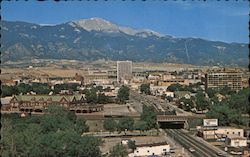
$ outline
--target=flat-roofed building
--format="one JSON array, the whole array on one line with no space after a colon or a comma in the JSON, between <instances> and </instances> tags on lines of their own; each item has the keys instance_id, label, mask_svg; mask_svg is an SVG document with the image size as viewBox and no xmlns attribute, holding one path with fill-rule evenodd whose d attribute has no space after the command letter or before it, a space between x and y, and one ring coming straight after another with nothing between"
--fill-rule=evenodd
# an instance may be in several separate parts
<instances>
[{"instance_id":1,"label":"flat-roofed building","mask_svg":"<svg viewBox=\"0 0 250 157\"><path fill-rule=\"evenodd\" d=\"M226 141L227 145L231 147L246 147L247 145L247 138L245 137L243 137L235 135L228 135Z\"/></svg>"},{"instance_id":2,"label":"flat-roofed building","mask_svg":"<svg viewBox=\"0 0 250 157\"><path fill-rule=\"evenodd\" d=\"M232 89L237 91L242 89L242 72L236 71L237 70L233 71L221 70L223 71L210 71L205 75L206 81L206 89L211 88L222 88L226 86Z\"/></svg>"},{"instance_id":3,"label":"flat-roofed building","mask_svg":"<svg viewBox=\"0 0 250 157\"><path fill-rule=\"evenodd\" d=\"M132 61L117 61L117 82L119 83L123 83L125 81L129 81L131 80L133 75L132 74Z\"/></svg>"},{"instance_id":4,"label":"flat-roofed building","mask_svg":"<svg viewBox=\"0 0 250 157\"><path fill-rule=\"evenodd\" d=\"M242 129L230 127L219 127L211 128L203 127L203 128L198 130L198 135L203 137L205 139L223 139L229 136L233 136L244 137L244 130Z\"/></svg>"},{"instance_id":5,"label":"flat-roofed building","mask_svg":"<svg viewBox=\"0 0 250 157\"><path fill-rule=\"evenodd\" d=\"M164 155L164 156L168 154L170 151L170 145L168 143L164 142L165 143L154 143L150 144L136 145L137 146L135 150L134 149L134 153L132 153L128 156L133 157L138 157L147 156L154 155L152 156L159 155Z\"/></svg>"}]
</instances>

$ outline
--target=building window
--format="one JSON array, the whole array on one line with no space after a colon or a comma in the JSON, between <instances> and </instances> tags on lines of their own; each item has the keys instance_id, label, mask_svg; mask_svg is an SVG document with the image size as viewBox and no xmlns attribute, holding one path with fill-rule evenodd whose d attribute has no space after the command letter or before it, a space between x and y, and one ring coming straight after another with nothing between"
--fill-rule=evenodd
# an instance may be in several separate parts
<instances>
[{"instance_id":1,"label":"building window","mask_svg":"<svg viewBox=\"0 0 250 157\"><path fill-rule=\"evenodd\" d=\"M149 149L147 152L149 153Z\"/></svg>"},{"instance_id":2,"label":"building window","mask_svg":"<svg viewBox=\"0 0 250 157\"><path fill-rule=\"evenodd\" d=\"M163 149L163 151L166 151L166 149Z\"/></svg>"}]
</instances>

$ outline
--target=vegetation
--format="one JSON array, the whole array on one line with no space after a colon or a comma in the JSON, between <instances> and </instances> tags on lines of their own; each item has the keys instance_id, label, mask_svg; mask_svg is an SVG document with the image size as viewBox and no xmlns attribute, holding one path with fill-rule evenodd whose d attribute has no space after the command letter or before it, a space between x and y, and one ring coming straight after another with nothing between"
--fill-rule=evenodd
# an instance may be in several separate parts
<instances>
[{"instance_id":1,"label":"vegetation","mask_svg":"<svg viewBox=\"0 0 250 157\"><path fill-rule=\"evenodd\" d=\"M76 91L77 89L77 85L73 85L63 84L57 84L55 85L54 86L54 90L52 91L56 94L59 94L61 90L67 90Z\"/></svg>"},{"instance_id":2,"label":"vegetation","mask_svg":"<svg viewBox=\"0 0 250 157\"><path fill-rule=\"evenodd\" d=\"M110 151L110 153L109 157L127 157L128 156L128 152L125 146L121 144L118 144L114 146Z\"/></svg>"},{"instance_id":3,"label":"vegetation","mask_svg":"<svg viewBox=\"0 0 250 157\"><path fill-rule=\"evenodd\" d=\"M87 90L87 92L85 94L87 102L88 103L96 104L98 102L98 98L96 92L96 90L94 89L89 89L91 90Z\"/></svg>"},{"instance_id":4,"label":"vegetation","mask_svg":"<svg viewBox=\"0 0 250 157\"><path fill-rule=\"evenodd\" d=\"M178 91L182 91L182 85L181 85L177 83L178 84L171 84L170 87L169 85L167 89L172 92Z\"/></svg>"},{"instance_id":5,"label":"vegetation","mask_svg":"<svg viewBox=\"0 0 250 157\"><path fill-rule=\"evenodd\" d=\"M97 138L90 136L81 136L82 133L88 131L88 127L85 122L85 120L77 118L75 115L68 112L63 108L58 106L50 106L46 114L42 116L35 116L23 118L20 118L16 115L6 115L2 122L2 137L0 145L1 145L1 153L3 157L7 156L34 157L52 157L54 156L71 157L79 156L84 157L100 157L101 155L99 148L101 141Z\"/></svg>"},{"instance_id":6,"label":"vegetation","mask_svg":"<svg viewBox=\"0 0 250 157\"><path fill-rule=\"evenodd\" d=\"M117 124L115 120L113 119L105 119L104 122L103 126L104 128L105 129L111 132L114 132L116 130L117 126Z\"/></svg>"},{"instance_id":7,"label":"vegetation","mask_svg":"<svg viewBox=\"0 0 250 157\"><path fill-rule=\"evenodd\" d=\"M110 97L105 95L104 93L99 93L97 96L97 102L101 104L106 104L110 102L111 102Z\"/></svg>"},{"instance_id":8,"label":"vegetation","mask_svg":"<svg viewBox=\"0 0 250 157\"><path fill-rule=\"evenodd\" d=\"M147 122L140 120L141 121L137 121L134 125L134 129L136 130L139 130L140 132L148 130L148 126Z\"/></svg>"},{"instance_id":9,"label":"vegetation","mask_svg":"<svg viewBox=\"0 0 250 157\"><path fill-rule=\"evenodd\" d=\"M239 92L234 94L230 97L228 101L230 108L236 109L240 111L240 112L244 114L248 114L250 111L249 99L250 91L249 86L248 88L244 88L244 89L239 91Z\"/></svg>"},{"instance_id":10,"label":"vegetation","mask_svg":"<svg viewBox=\"0 0 250 157\"><path fill-rule=\"evenodd\" d=\"M143 107L143 112L141 114L141 118L140 116L141 121L142 121L146 122L147 126L147 130L154 128L155 128L159 127L157 125L157 119L156 114L153 107L152 106L148 107L145 104ZM140 125L142 125L141 123Z\"/></svg>"},{"instance_id":11,"label":"vegetation","mask_svg":"<svg viewBox=\"0 0 250 157\"><path fill-rule=\"evenodd\" d=\"M128 101L129 99L129 91L130 89L126 86L123 85L119 90L118 93L117 98L120 103L125 103L127 99Z\"/></svg>"},{"instance_id":12,"label":"vegetation","mask_svg":"<svg viewBox=\"0 0 250 157\"><path fill-rule=\"evenodd\" d=\"M178 83L177 84L173 84L168 87L167 89L172 92L179 91L188 91L192 93L202 91L201 87L200 86L201 84L199 83L191 84L187 86L188 85L182 85Z\"/></svg>"},{"instance_id":13,"label":"vegetation","mask_svg":"<svg viewBox=\"0 0 250 157\"><path fill-rule=\"evenodd\" d=\"M150 93L150 84L142 84L140 87L141 94L142 93L146 93L144 94L150 95L151 91Z\"/></svg>"},{"instance_id":14,"label":"vegetation","mask_svg":"<svg viewBox=\"0 0 250 157\"><path fill-rule=\"evenodd\" d=\"M47 94L51 91L49 86L47 85L49 84L43 83L32 83L31 85L22 83L21 84L13 86L9 86L3 85L2 88L2 95L3 97L8 96L16 95L21 94L26 94L32 91L33 92L34 92L38 94Z\"/></svg>"},{"instance_id":15,"label":"vegetation","mask_svg":"<svg viewBox=\"0 0 250 157\"><path fill-rule=\"evenodd\" d=\"M131 140L129 140L128 143L128 148L134 150L136 149L136 146L135 141Z\"/></svg>"},{"instance_id":16,"label":"vegetation","mask_svg":"<svg viewBox=\"0 0 250 157\"><path fill-rule=\"evenodd\" d=\"M210 105L210 103L208 99L206 98L204 93L200 92L198 92L195 97L195 101L196 107L197 110L202 111L208 109L208 108Z\"/></svg>"},{"instance_id":17,"label":"vegetation","mask_svg":"<svg viewBox=\"0 0 250 157\"><path fill-rule=\"evenodd\" d=\"M133 127L134 123L134 119L130 117L124 117L120 119L117 126L119 131L124 131L126 134L126 130L128 130L132 131L134 128Z\"/></svg>"},{"instance_id":18,"label":"vegetation","mask_svg":"<svg viewBox=\"0 0 250 157\"><path fill-rule=\"evenodd\" d=\"M194 104L193 100L191 99L187 99L184 97L183 97L179 100L180 102L180 106L179 107L186 111L190 111L195 107Z\"/></svg>"},{"instance_id":19,"label":"vegetation","mask_svg":"<svg viewBox=\"0 0 250 157\"><path fill-rule=\"evenodd\" d=\"M206 116L209 118L215 118L219 120L219 125L226 126L228 126L233 123L236 124L242 124L243 121L242 120L241 114L239 110L231 108L228 103L224 102L222 102L212 106L210 110L206 113Z\"/></svg>"}]
</instances>

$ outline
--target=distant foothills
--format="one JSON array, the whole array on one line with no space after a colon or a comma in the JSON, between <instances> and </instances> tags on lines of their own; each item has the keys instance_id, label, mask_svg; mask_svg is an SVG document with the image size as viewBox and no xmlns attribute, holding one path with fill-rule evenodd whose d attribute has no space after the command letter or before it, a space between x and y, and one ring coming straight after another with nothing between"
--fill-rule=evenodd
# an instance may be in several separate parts
<instances>
[{"instance_id":1,"label":"distant foothills","mask_svg":"<svg viewBox=\"0 0 250 157\"><path fill-rule=\"evenodd\" d=\"M89 61L101 59L114 60L127 60L138 61L157 62L180 63L199 65L236 65L244 67L248 67L248 45L245 43L227 43L219 41L213 41L197 38L179 38L168 35L164 35L147 29L136 29L120 26L100 18L91 18L89 19L83 19L76 21L72 21L56 25L41 25L24 22L19 22L1 21L1 32L2 36L1 59L2 63L9 61L15 61L35 59L64 59Z\"/></svg>"}]
</instances>

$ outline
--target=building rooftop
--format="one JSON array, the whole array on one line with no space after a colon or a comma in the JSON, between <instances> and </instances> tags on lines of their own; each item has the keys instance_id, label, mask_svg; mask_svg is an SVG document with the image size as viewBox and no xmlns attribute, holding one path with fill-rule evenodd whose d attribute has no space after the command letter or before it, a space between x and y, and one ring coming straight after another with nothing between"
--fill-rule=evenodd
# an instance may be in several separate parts
<instances>
[{"instance_id":1,"label":"building rooftop","mask_svg":"<svg viewBox=\"0 0 250 157\"><path fill-rule=\"evenodd\" d=\"M136 144L137 147L150 147L157 146L166 145L170 145L166 142L159 142L161 143L156 143L142 144Z\"/></svg>"},{"instance_id":2,"label":"building rooftop","mask_svg":"<svg viewBox=\"0 0 250 157\"><path fill-rule=\"evenodd\" d=\"M78 101L85 98L85 96L81 94L77 94L79 95L23 95L13 96L19 101L53 101L57 102L61 100L63 98L64 98L68 101L73 101L74 98L76 102L77 101Z\"/></svg>"}]
</instances>

